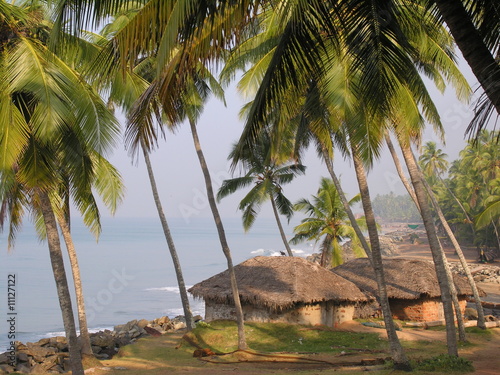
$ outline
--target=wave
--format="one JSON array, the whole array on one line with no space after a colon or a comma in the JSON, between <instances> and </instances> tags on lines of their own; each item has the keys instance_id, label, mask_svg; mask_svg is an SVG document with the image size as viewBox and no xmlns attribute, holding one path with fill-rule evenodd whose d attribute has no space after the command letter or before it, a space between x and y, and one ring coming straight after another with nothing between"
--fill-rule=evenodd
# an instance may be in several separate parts
<instances>
[{"instance_id":1,"label":"wave","mask_svg":"<svg viewBox=\"0 0 500 375\"><path fill-rule=\"evenodd\" d=\"M283 250L277 251L273 249L265 249L261 248L250 252L251 254L269 256L282 256L283 254L282 255ZM291 249L292 253L299 256L304 257L311 255L310 253L306 253L304 250L300 249Z\"/></svg>"},{"instance_id":2,"label":"wave","mask_svg":"<svg viewBox=\"0 0 500 375\"><path fill-rule=\"evenodd\" d=\"M169 286L165 287L157 287L144 289L144 291L163 291L170 292L178 294L180 294L179 287L177 286ZM191 285L187 285L186 288L187 289L191 288L193 286Z\"/></svg>"}]
</instances>

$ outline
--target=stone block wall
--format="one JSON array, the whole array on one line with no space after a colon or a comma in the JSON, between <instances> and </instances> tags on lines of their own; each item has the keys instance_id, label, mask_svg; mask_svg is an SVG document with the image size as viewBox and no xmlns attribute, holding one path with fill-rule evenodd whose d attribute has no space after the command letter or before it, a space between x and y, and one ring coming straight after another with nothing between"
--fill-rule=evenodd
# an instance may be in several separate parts
<instances>
[{"instance_id":1,"label":"stone block wall","mask_svg":"<svg viewBox=\"0 0 500 375\"><path fill-rule=\"evenodd\" d=\"M342 322L352 320L354 311L354 305L348 305L342 306L336 305L332 302L324 302L319 304L309 305L307 304L299 305L292 309L280 312L271 312L266 309L256 307L244 304L242 306L245 321L283 323L309 325L326 325L331 327L335 327ZM234 306L233 306L206 301L205 306L205 320L208 322L216 320L236 320L236 315Z\"/></svg>"}]
</instances>

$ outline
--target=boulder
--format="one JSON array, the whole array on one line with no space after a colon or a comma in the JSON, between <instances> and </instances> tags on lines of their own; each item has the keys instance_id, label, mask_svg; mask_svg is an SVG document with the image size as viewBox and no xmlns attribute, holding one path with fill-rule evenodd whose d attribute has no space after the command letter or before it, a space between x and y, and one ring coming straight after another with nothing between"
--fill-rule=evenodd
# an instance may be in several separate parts
<instances>
[{"instance_id":1,"label":"boulder","mask_svg":"<svg viewBox=\"0 0 500 375\"><path fill-rule=\"evenodd\" d=\"M36 344L39 346L45 346L50 344L50 339L48 338L42 338L44 339L40 339Z\"/></svg>"},{"instance_id":2,"label":"boulder","mask_svg":"<svg viewBox=\"0 0 500 375\"><path fill-rule=\"evenodd\" d=\"M16 372L25 373L30 373L30 367L24 364L18 364L16 367Z\"/></svg>"},{"instance_id":3,"label":"boulder","mask_svg":"<svg viewBox=\"0 0 500 375\"><path fill-rule=\"evenodd\" d=\"M146 332L152 336L160 336L163 334L157 330L151 327L146 326L144 329Z\"/></svg>"},{"instance_id":4,"label":"boulder","mask_svg":"<svg viewBox=\"0 0 500 375\"><path fill-rule=\"evenodd\" d=\"M28 357L28 353L25 351L21 351L17 353L17 358L19 362L28 362L29 358Z\"/></svg>"},{"instance_id":5,"label":"boulder","mask_svg":"<svg viewBox=\"0 0 500 375\"><path fill-rule=\"evenodd\" d=\"M43 362L46 356L47 357L56 354L56 350L54 348L50 347L43 347L36 345L38 344L31 343L27 343L28 349L28 353L27 351L28 356L31 356L37 362Z\"/></svg>"},{"instance_id":6,"label":"boulder","mask_svg":"<svg viewBox=\"0 0 500 375\"><path fill-rule=\"evenodd\" d=\"M478 318L478 313L476 309L468 307L468 308L465 309L464 313L464 317L469 320L477 320Z\"/></svg>"},{"instance_id":7,"label":"boulder","mask_svg":"<svg viewBox=\"0 0 500 375\"><path fill-rule=\"evenodd\" d=\"M8 374L14 372L14 367L11 366L6 364L1 364L0 367L0 374Z\"/></svg>"},{"instance_id":8,"label":"boulder","mask_svg":"<svg viewBox=\"0 0 500 375\"><path fill-rule=\"evenodd\" d=\"M114 347L115 345L114 339L112 335L110 334L106 334L102 332L97 332L99 333L92 334L90 338L92 347L93 346L98 346L102 348L110 347Z\"/></svg>"},{"instance_id":9,"label":"boulder","mask_svg":"<svg viewBox=\"0 0 500 375\"><path fill-rule=\"evenodd\" d=\"M5 352L0 354L0 364L6 364L10 363L10 357L8 352Z\"/></svg>"},{"instance_id":10,"label":"boulder","mask_svg":"<svg viewBox=\"0 0 500 375\"><path fill-rule=\"evenodd\" d=\"M143 319L137 322L137 326L142 329L144 329L144 327L146 327L149 323L149 321L145 319Z\"/></svg>"},{"instance_id":11,"label":"boulder","mask_svg":"<svg viewBox=\"0 0 500 375\"><path fill-rule=\"evenodd\" d=\"M203 319L204 318L200 315L197 315L193 317L194 322L202 321Z\"/></svg>"}]
</instances>

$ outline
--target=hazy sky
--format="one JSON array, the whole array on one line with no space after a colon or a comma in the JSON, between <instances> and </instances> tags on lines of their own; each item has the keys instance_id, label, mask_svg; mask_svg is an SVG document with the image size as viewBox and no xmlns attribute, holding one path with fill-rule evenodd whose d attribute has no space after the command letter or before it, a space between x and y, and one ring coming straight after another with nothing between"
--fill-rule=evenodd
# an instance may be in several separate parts
<instances>
[{"instance_id":1,"label":"hazy sky","mask_svg":"<svg viewBox=\"0 0 500 375\"><path fill-rule=\"evenodd\" d=\"M168 217L183 217L187 220L192 217L207 217L211 215L205 195L204 183L188 124L183 124L175 134L168 133L167 138L152 155L152 162L165 211ZM211 100L206 106L205 110L198 123L199 136L216 189L222 180L229 177L227 156L233 143L238 139L243 127L243 121L239 120L238 114L244 101L232 86L226 92L227 107L215 100ZM133 164L131 159L120 144L110 160L119 168L126 186L126 197L115 215L121 217L151 217L157 215L153 200L144 162L141 155L137 164ZM446 147L442 145L429 126L422 141L436 141L449 156L450 161L456 158L459 151L465 146L464 134L472 114L471 105L460 103L450 88L443 96L434 87L428 87L440 112L446 135ZM326 168L316 157L314 150L310 150L303 163L307 166L306 176L298 178L284 188L285 195L293 202L303 197L309 198L316 192L321 176L329 176ZM369 177L372 197L393 191L398 194L403 194L404 190L397 175L388 151L384 150L381 158L370 172ZM339 157L335 162L336 170L341 179L345 191L350 198L357 193L357 185L352 165ZM245 193L241 192L225 199L220 203L219 208L223 217L240 217L236 206ZM476 81L466 64L462 62L461 67L473 88L477 87ZM272 217L271 206L266 204L259 214L263 217ZM104 217L110 215L103 212Z\"/></svg>"}]
</instances>

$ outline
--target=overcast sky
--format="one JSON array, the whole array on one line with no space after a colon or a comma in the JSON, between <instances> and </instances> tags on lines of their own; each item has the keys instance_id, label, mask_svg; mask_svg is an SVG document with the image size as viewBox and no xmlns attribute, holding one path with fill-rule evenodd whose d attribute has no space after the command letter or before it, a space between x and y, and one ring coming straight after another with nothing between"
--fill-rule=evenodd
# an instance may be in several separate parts
<instances>
[{"instance_id":1,"label":"overcast sky","mask_svg":"<svg viewBox=\"0 0 500 375\"><path fill-rule=\"evenodd\" d=\"M188 124L183 124L175 134L168 133L167 138L152 155L152 162L165 211L168 217L184 217L187 221L193 217L207 217L211 215L205 195L204 183ZM227 157L233 143L238 139L244 125L238 115L244 101L232 86L226 92L227 107L215 100L211 100L206 106L205 110L198 123L199 137L216 189L224 178L230 178ZM134 165L121 144L109 160L120 170L126 186L126 194L123 202L116 213L117 217L153 217L157 215L142 155ZM442 95L432 87L428 87L439 110L446 133L446 146L442 145L429 126L426 132L422 143L431 140L437 142L449 156L450 161L455 159L465 143L464 133L472 115L472 104L462 104L456 98L452 89L448 90ZM284 187L285 195L293 202L303 197L307 198L316 193L321 176L329 176L326 168L317 158L314 151L310 149L304 161L307 168L305 176L296 178L292 183ZM397 175L388 151L384 150L381 158L370 172L369 177L372 197L393 191L397 194L403 194L404 190ZM350 198L357 193L357 186L352 164L339 158L335 162L336 171L340 177L345 191ZM220 203L219 208L223 217L241 217L236 207L244 192L226 198ZM462 62L461 67L473 88L477 88L477 82L466 64ZM263 206L260 217L272 217L271 206ZM102 212L103 216L109 216L108 212Z\"/></svg>"}]
</instances>

